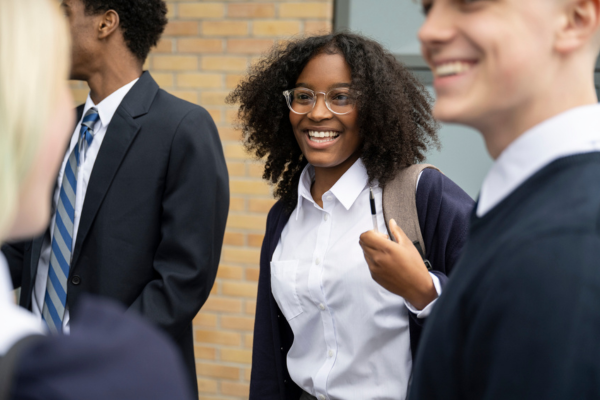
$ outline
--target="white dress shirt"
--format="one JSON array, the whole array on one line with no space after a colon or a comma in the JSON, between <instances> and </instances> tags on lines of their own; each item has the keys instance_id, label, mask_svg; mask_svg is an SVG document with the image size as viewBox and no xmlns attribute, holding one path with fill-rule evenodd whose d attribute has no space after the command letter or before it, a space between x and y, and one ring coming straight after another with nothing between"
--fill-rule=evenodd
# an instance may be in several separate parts
<instances>
[{"instance_id":1,"label":"white dress shirt","mask_svg":"<svg viewBox=\"0 0 600 400\"><path fill-rule=\"evenodd\" d=\"M529 178L549 164L558 159L573 155L600 151L600 105L595 104L575 108L544 121L523 134L507 147L497 159L488 173L483 183L477 207L477 216L481 217L491 210Z\"/></svg>"},{"instance_id":2,"label":"white dress shirt","mask_svg":"<svg viewBox=\"0 0 600 400\"><path fill-rule=\"evenodd\" d=\"M0 251L0 318L2 321L0 324L0 357L4 355L14 344L24 337L35 334L42 334L45 332L44 327L40 320L32 314L24 309L14 304L14 297L12 291L12 286L8 266L4 256Z\"/></svg>"},{"instance_id":3,"label":"white dress shirt","mask_svg":"<svg viewBox=\"0 0 600 400\"><path fill-rule=\"evenodd\" d=\"M72 151L78 143L82 120L89 109L94 107L98 110L99 118L93 128L93 141L85 153L77 175L77 180L72 251L75 249L78 227L88 185L97 156L109 125L117 109L126 95L138 80L136 79L111 94L96 106L89 95L85 104L81 118L74 130L69 147L62 164L57 181L57 188L55 192L53 201L56 208L66 164ZM54 232L55 214L52 218L49 231L50 237L46 237L42 246L32 298L32 312L41 319L45 296L51 251L52 236ZM67 306L63 320L63 333L70 333L70 314Z\"/></svg>"},{"instance_id":4,"label":"white dress shirt","mask_svg":"<svg viewBox=\"0 0 600 400\"><path fill-rule=\"evenodd\" d=\"M314 168L308 164L300 178L297 207L283 231L271 263L271 281L273 295L294 333L294 342L287 356L287 365L292 379L304 390L321 400L376 399L404 399L411 373L412 359L410 348L409 322L407 306L421 317L429 315L433 302L420 312L416 310L401 297L386 290L372 279L361 248L358 243L361 234L373 228L370 210L368 174L360 158L323 197L323 209L314 202L310 191L314 176ZM374 182L373 191L376 199L378 226L379 232L386 232L382 208L382 189ZM432 275L436 290L441 293L440 281Z\"/></svg>"}]
</instances>

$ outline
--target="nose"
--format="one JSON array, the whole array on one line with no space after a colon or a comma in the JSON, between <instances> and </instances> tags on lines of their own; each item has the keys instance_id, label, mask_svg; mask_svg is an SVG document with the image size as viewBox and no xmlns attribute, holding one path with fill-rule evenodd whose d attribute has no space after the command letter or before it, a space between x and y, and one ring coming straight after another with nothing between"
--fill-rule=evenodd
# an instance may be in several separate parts
<instances>
[{"instance_id":1,"label":"nose","mask_svg":"<svg viewBox=\"0 0 600 400\"><path fill-rule=\"evenodd\" d=\"M321 120L331 119L333 115L326 105L325 97L325 93L316 93L316 96L314 108L309 112L307 116L312 120L316 122L323 121Z\"/></svg>"},{"instance_id":2,"label":"nose","mask_svg":"<svg viewBox=\"0 0 600 400\"><path fill-rule=\"evenodd\" d=\"M418 33L418 37L421 43L423 55L426 59L429 52L436 49L437 46L449 42L456 34L455 29L456 11L449 0L435 0L431 6L424 22Z\"/></svg>"}]
</instances>

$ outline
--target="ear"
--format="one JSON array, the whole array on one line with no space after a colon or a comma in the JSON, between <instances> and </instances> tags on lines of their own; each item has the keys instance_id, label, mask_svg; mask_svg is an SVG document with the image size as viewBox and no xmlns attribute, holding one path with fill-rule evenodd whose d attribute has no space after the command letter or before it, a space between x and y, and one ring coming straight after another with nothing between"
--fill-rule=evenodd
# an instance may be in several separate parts
<instances>
[{"instance_id":1,"label":"ear","mask_svg":"<svg viewBox=\"0 0 600 400\"><path fill-rule=\"evenodd\" d=\"M113 10L107 10L100 18L100 23L98 27L98 39L105 39L109 37L120 25L120 18L117 12Z\"/></svg>"},{"instance_id":2,"label":"ear","mask_svg":"<svg viewBox=\"0 0 600 400\"><path fill-rule=\"evenodd\" d=\"M558 52L564 54L570 53L583 47L592 41L594 41L600 27L600 0L569 0L564 3L563 17L560 29L555 45Z\"/></svg>"}]
</instances>

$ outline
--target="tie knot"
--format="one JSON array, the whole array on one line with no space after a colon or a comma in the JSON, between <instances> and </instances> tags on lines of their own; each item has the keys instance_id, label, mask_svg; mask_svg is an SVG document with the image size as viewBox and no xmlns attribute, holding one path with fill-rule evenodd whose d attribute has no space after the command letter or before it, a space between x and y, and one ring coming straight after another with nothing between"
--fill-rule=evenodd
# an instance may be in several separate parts
<instances>
[{"instance_id":1,"label":"tie knot","mask_svg":"<svg viewBox=\"0 0 600 400\"><path fill-rule=\"evenodd\" d=\"M81 124L87 127L88 129L92 130L94 125L98 120L99 119L99 115L97 109L93 108L90 108L86 113Z\"/></svg>"}]
</instances>

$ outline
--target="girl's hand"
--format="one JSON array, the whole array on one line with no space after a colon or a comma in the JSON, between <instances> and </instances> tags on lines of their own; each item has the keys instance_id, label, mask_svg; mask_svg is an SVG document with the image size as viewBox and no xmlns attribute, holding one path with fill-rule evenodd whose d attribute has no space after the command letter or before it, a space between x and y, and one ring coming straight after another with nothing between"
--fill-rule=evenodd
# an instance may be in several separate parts
<instances>
[{"instance_id":1,"label":"girl's hand","mask_svg":"<svg viewBox=\"0 0 600 400\"><path fill-rule=\"evenodd\" d=\"M359 243L362 248L372 276L375 281L389 291L402 297L418 310L422 310L438 296L432 279L417 249L393 219L389 223L392 235L397 239L398 243L392 241L384 234L371 231L361 234Z\"/></svg>"}]
</instances>

